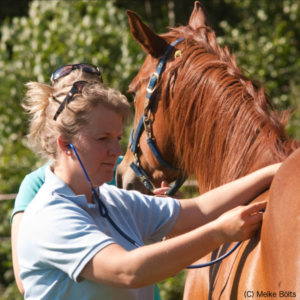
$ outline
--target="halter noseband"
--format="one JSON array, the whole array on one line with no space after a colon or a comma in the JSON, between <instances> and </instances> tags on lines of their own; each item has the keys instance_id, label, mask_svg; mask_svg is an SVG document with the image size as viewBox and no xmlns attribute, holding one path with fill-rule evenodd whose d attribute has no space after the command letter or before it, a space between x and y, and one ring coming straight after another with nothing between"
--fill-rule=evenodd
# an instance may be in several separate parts
<instances>
[{"instance_id":1,"label":"halter noseband","mask_svg":"<svg viewBox=\"0 0 300 300\"><path fill-rule=\"evenodd\" d=\"M155 99L151 97L156 87L161 74L166 62L169 53L174 47L176 45L181 42L185 38L180 38L174 42L168 47L163 56L160 60L156 70L152 75L148 85L146 89L147 93L145 100L144 107L144 112L140 120L134 135L134 129L132 129L129 142L131 152L132 152L135 161L130 164L130 166L135 173L140 179L144 186L148 189L152 191L156 188L154 186L151 182L143 167L141 166L137 152L139 145L139 141L144 129L147 135L147 142L153 154L158 161L162 165L166 168L174 171L183 172L184 170L179 169L171 165L166 161L162 157L158 149L152 136L152 121L150 120L151 114L151 110ZM173 186L166 194L170 196L174 195L188 177L184 176L177 180Z\"/></svg>"}]
</instances>

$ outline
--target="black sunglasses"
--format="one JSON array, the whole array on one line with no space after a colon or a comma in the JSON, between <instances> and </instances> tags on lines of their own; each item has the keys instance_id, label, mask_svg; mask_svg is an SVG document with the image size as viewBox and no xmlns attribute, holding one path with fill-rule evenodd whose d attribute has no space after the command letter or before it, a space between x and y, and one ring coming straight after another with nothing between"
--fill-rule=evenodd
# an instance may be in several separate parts
<instances>
[{"instance_id":1,"label":"black sunglasses","mask_svg":"<svg viewBox=\"0 0 300 300\"><path fill-rule=\"evenodd\" d=\"M85 72L94 74L100 77L101 83L102 81L101 72L100 72L98 67L91 64L83 63L79 63L81 64L76 64L66 65L59 68L52 73L51 78L51 85L60 78L65 76L72 72L73 70L80 69Z\"/></svg>"},{"instance_id":2,"label":"black sunglasses","mask_svg":"<svg viewBox=\"0 0 300 300\"><path fill-rule=\"evenodd\" d=\"M68 104L71 102L72 98L76 92L78 92L82 93L84 86L89 82L83 81L79 81L74 83L70 91L67 95L66 97L59 107L56 113L55 114L53 119L56 121L57 118L61 113L66 106Z\"/></svg>"}]
</instances>

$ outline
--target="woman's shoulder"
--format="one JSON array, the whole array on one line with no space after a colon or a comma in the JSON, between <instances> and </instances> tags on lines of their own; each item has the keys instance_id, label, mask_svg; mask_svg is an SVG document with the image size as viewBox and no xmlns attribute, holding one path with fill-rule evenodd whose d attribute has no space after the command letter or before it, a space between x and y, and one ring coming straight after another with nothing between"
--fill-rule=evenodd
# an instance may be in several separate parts
<instances>
[{"instance_id":1,"label":"woman's shoulder","mask_svg":"<svg viewBox=\"0 0 300 300\"><path fill-rule=\"evenodd\" d=\"M45 181L45 171L47 167L47 164L38 169L25 176L25 177L20 186L19 191L17 198L17 202L24 202L28 203L32 200L39 190L44 183Z\"/></svg>"},{"instance_id":2,"label":"woman's shoulder","mask_svg":"<svg viewBox=\"0 0 300 300\"><path fill-rule=\"evenodd\" d=\"M27 175L25 177L20 186L15 202L14 209L11 216L11 222L12 224L12 219L15 213L25 211L40 189L44 183L45 181L45 172L47 165L46 163L45 165L41 167Z\"/></svg>"},{"instance_id":3,"label":"woman's shoulder","mask_svg":"<svg viewBox=\"0 0 300 300\"><path fill-rule=\"evenodd\" d=\"M32 172L25 176L25 177L22 183L26 184L37 185L41 186L44 183L45 179L45 171L48 165L49 164L46 164Z\"/></svg>"},{"instance_id":4,"label":"woman's shoulder","mask_svg":"<svg viewBox=\"0 0 300 300\"><path fill-rule=\"evenodd\" d=\"M146 196L137 191L121 189L113 185L108 184L104 184L99 188L101 194L108 195L112 197L114 197L122 199L132 199L137 197L137 198Z\"/></svg>"},{"instance_id":5,"label":"woman's shoulder","mask_svg":"<svg viewBox=\"0 0 300 300\"><path fill-rule=\"evenodd\" d=\"M112 186L107 184L103 184L100 188L100 193L102 197L104 197L107 204L111 206L115 206L122 210L124 208L128 209L133 210L144 207L149 207L151 202L155 201L155 197L143 194L138 191L132 190L127 190L121 189L115 186Z\"/></svg>"}]
</instances>

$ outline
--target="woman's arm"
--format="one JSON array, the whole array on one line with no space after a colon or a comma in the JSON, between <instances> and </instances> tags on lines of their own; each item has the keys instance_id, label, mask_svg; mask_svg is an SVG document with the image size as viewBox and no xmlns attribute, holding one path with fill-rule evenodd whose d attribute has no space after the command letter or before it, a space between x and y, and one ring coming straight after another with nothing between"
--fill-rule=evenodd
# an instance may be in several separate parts
<instances>
[{"instance_id":1,"label":"woman's arm","mask_svg":"<svg viewBox=\"0 0 300 300\"><path fill-rule=\"evenodd\" d=\"M12 254L13 266L15 278L18 288L22 295L24 295L24 292L23 285L20 279L19 275L20 271L20 267L18 262L17 249L17 239L20 223L24 212L17 212L13 217L11 234L12 250Z\"/></svg>"},{"instance_id":2,"label":"woman's arm","mask_svg":"<svg viewBox=\"0 0 300 300\"><path fill-rule=\"evenodd\" d=\"M266 167L237 180L224 185L208 192L194 199L180 200L181 209L180 210L179 216L174 226L167 236L172 237L185 233L214 220L227 211L241 205L246 205L257 196L269 187L276 172L281 165L281 163Z\"/></svg>"},{"instance_id":3,"label":"woman's arm","mask_svg":"<svg viewBox=\"0 0 300 300\"><path fill-rule=\"evenodd\" d=\"M80 274L80 276L102 284L123 288L138 288L158 282L172 276L215 249L224 243L234 241L248 239L254 234L261 224L263 214L258 212L266 206L266 202L262 202L243 207L238 207L226 213L216 220L199 228L177 237L161 242L139 248L128 252L123 248L116 244L112 244L101 250L89 261Z\"/></svg>"},{"instance_id":4,"label":"woman's arm","mask_svg":"<svg viewBox=\"0 0 300 300\"><path fill-rule=\"evenodd\" d=\"M11 235L12 250L13 264L14 273L18 288L22 295L24 295L24 291L22 283L19 276L20 270L17 253L17 238L19 230L20 223L23 216L25 210L43 184L45 180L45 170L47 165L45 165L40 168L26 176L22 182L15 202L15 206L11 218L11 222L12 226Z\"/></svg>"}]
</instances>

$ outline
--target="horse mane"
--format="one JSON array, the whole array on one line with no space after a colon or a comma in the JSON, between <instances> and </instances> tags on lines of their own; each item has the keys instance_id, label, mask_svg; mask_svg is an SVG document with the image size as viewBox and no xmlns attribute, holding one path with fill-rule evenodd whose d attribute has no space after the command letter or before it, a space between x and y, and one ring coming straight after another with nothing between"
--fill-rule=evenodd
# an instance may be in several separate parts
<instances>
[{"instance_id":1,"label":"horse mane","mask_svg":"<svg viewBox=\"0 0 300 300\"><path fill-rule=\"evenodd\" d=\"M186 171L188 175L195 174L198 181L200 192L202 193L239 178L253 171L254 165L259 163L258 168L271 163L281 162L296 149L300 147L300 142L290 140L285 130L285 126L291 115L291 111L285 111L280 114L275 111L270 98L259 85L242 74L241 69L237 67L235 56L230 53L227 47L222 48L217 44L214 31L207 27L202 27L195 30L188 26L187 27L179 26L163 36L167 41L185 37L184 41L179 44L179 49L183 48L181 58L170 64L165 72L160 84L162 94L160 95L166 119L175 148L176 157L181 159L176 163ZM264 165L267 156L268 162Z\"/></svg>"}]
</instances>

